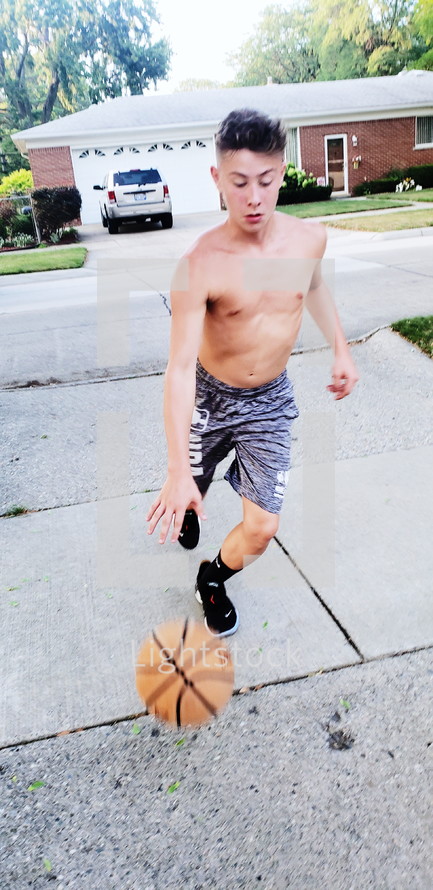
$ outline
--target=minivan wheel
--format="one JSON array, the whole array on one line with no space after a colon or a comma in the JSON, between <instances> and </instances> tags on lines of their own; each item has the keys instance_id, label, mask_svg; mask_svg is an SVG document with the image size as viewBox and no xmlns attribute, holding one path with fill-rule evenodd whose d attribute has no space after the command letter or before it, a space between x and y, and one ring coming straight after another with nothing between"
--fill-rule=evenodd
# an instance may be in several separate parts
<instances>
[{"instance_id":1,"label":"minivan wheel","mask_svg":"<svg viewBox=\"0 0 433 890\"><path fill-rule=\"evenodd\" d=\"M101 221L104 228L107 228L108 224L107 218L104 215L101 210Z\"/></svg>"},{"instance_id":2,"label":"minivan wheel","mask_svg":"<svg viewBox=\"0 0 433 890\"><path fill-rule=\"evenodd\" d=\"M107 220L108 232L111 234L118 234L118 230L119 226L117 221L114 221L110 219Z\"/></svg>"},{"instance_id":3,"label":"minivan wheel","mask_svg":"<svg viewBox=\"0 0 433 890\"><path fill-rule=\"evenodd\" d=\"M173 217L171 213L166 213L161 216L161 221L163 229L167 229L172 228L173 224Z\"/></svg>"}]
</instances>

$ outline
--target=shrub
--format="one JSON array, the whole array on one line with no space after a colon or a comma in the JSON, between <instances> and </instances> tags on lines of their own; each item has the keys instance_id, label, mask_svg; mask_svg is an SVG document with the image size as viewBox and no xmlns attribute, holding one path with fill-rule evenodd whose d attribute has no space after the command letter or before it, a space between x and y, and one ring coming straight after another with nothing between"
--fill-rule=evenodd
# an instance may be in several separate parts
<instances>
[{"instance_id":1,"label":"shrub","mask_svg":"<svg viewBox=\"0 0 433 890\"><path fill-rule=\"evenodd\" d=\"M23 213L18 201L1 199L0 202L0 237L3 242L2 247L6 243L11 245L15 245L15 238L24 236L33 242L36 240L32 215ZM25 246L24 244L19 246Z\"/></svg>"},{"instance_id":2,"label":"shrub","mask_svg":"<svg viewBox=\"0 0 433 890\"><path fill-rule=\"evenodd\" d=\"M65 186L54 188L43 188L34 190L32 194L34 209L42 239L51 240L53 233L60 238L64 227L79 216L82 201L80 193L76 187Z\"/></svg>"},{"instance_id":3,"label":"shrub","mask_svg":"<svg viewBox=\"0 0 433 890\"><path fill-rule=\"evenodd\" d=\"M355 186L352 190L352 194L355 196L361 196L381 193L390 192L395 192L396 186L400 180L399 177L391 179L385 178L376 180L366 181Z\"/></svg>"},{"instance_id":4,"label":"shrub","mask_svg":"<svg viewBox=\"0 0 433 890\"><path fill-rule=\"evenodd\" d=\"M414 179L416 185L420 185L424 188L433 188L433 164L428 165L412 166L404 169L404 177Z\"/></svg>"},{"instance_id":5,"label":"shrub","mask_svg":"<svg viewBox=\"0 0 433 890\"><path fill-rule=\"evenodd\" d=\"M311 185L316 185L317 181L311 172L307 177L305 170L297 168L295 166L291 161L286 165L286 170L284 175L283 186L290 190L294 190Z\"/></svg>"},{"instance_id":6,"label":"shrub","mask_svg":"<svg viewBox=\"0 0 433 890\"><path fill-rule=\"evenodd\" d=\"M19 233L12 238L11 239L11 244L16 247L21 248L27 247L31 244L34 244L35 239L33 235L23 233Z\"/></svg>"},{"instance_id":7,"label":"shrub","mask_svg":"<svg viewBox=\"0 0 433 890\"><path fill-rule=\"evenodd\" d=\"M78 230L74 227L69 227L64 229L61 240L75 241L79 241L80 239L79 240Z\"/></svg>"},{"instance_id":8,"label":"shrub","mask_svg":"<svg viewBox=\"0 0 433 890\"><path fill-rule=\"evenodd\" d=\"M12 201L0 200L0 236L4 242L7 241L10 236L10 226L16 214L16 207Z\"/></svg>"},{"instance_id":9,"label":"shrub","mask_svg":"<svg viewBox=\"0 0 433 890\"><path fill-rule=\"evenodd\" d=\"M279 193L277 204L278 206L315 201L326 200L330 197L332 190L332 186L317 186L317 181L312 173L306 174L305 170L297 168L291 161L287 166L285 171L283 183Z\"/></svg>"},{"instance_id":10,"label":"shrub","mask_svg":"<svg viewBox=\"0 0 433 890\"><path fill-rule=\"evenodd\" d=\"M19 234L24 234L32 236L32 240L34 240L35 234L33 224L32 216L29 214L17 213L12 219L9 227L11 236L13 237Z\"/></svg>"},{"instance_id":11,"label":"shrub","mask_svg":"<svg viewBox=\"0 0 433 890\"><path fill-rule=\"evenodd\" d=\"M355 196L359 196L384 192L395 192L397 184L406 179L414 180L416 185L420 185L424 188L429 188L433 187L433 164L429 165L412 166L404 169L393 169L380 179L363 182L353 188L351 193Z\"/></svg>"},{"instance_id":12,"label":"shrub","mask_svg":"<svg viewBox=\"0 0 433 890\"><path fill-rule=\"evenodd\" d=\"M30 170L21 169L15 171L3 178L0 184L0 196L8 196L14 194L27 195L33 187L33 178Z\"/></svg>"},{"instance_id":13,"label":"shrub","mask_svg":"<svg viewBox=\"0 0 433 890\"><path fill-rule=\"evenodd\" d=\"M0 203L0 218L6 225L10 225L11 221L16 214L16 207L13 201L2 200Z\"/></svg>"}]
</instances>

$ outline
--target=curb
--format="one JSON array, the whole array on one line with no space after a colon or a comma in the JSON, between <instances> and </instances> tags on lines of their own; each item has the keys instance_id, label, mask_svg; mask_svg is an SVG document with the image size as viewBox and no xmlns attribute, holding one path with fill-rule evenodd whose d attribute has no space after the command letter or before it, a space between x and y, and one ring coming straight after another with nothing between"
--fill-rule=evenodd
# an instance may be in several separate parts
<instances>
[{"instance_id":1,"label":"curb","mask_svg":"<svg viewBox=\"0 0 433 890\"><path fill-rule=\"evenodd\" d=\"M372 233L372 240L390 240L402 238L418 237L433 236L433 225L430 227L425 227L417 229L398 230L393 232Z\"/></svg>"}]
</instances>

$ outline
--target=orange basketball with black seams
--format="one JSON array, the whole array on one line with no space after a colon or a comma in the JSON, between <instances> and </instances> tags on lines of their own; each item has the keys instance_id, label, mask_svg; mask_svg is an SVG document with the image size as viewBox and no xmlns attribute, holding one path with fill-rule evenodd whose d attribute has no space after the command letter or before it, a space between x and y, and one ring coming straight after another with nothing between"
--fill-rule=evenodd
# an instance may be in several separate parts
<instances>
[{"instance_id":1,"label":"orange basketball with black seams","mask_svg":"<svg viewBox=\"0 0 433 890\"><path fill-rule=\"evenodd\" d=\"M165 722L177 726L195 726L208 722L226 705L233 692L234 670L230 652L222 640L209 632L203 623L187 618L159 625L143 643L136 660L136 687L149 712Z\"/></svg>"}]
</instances>

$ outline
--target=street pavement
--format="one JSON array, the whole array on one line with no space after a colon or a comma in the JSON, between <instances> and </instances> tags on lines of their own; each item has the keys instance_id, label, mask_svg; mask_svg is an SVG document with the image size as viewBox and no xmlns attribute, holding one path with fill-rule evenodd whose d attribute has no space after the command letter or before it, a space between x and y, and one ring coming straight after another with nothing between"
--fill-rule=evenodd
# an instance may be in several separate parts
<instances>
[{"instance_id":1,"label":"street pavement","mask_svg":"<svg viewBox=\"0 0 433 890\"><path fill-rule=\"evenodd\" d=\"M166 281L177 257L201 231L220 220L215 213L177 219L171 232L155 229L109 236L95 225L82 228L89 258L84 270L4 278L0 295L1 394L0 581L1 636L0 689L0 890L46 887L109 890L212 890L259 887L268 890L430 890L433 883L431 772L433 751L432 696L433 679L432 528L433 523L432 422L433 362L387 327L396 318L433 313L431 240L425 234L385 240L330 229L326 271L362 379L349 398L336 403L327 391L332 356L307 319L288 368L301 414L293 426L293 464L279 530L264 556L228 582L240 614L240 631L228 640L235 666L235 694L217 719L201 729L171 730L146 714L134 686L134 663L140 643L157 623L179 616L201 617L192 590L199 560L215 555L225 535L240 518L240 501L222 476L231 458L221 464L206 500L207 517L198 549L190 553L146 536L145 514L165 476L166 449L162 416L163 371L166 365L170 320ZM97 316L101 279L115 282L121 305L111 318ZM23 515L5 516L13 504L27 508ZM108 342L114 360L100 362Z\"/></svg>"}]
</instances>

